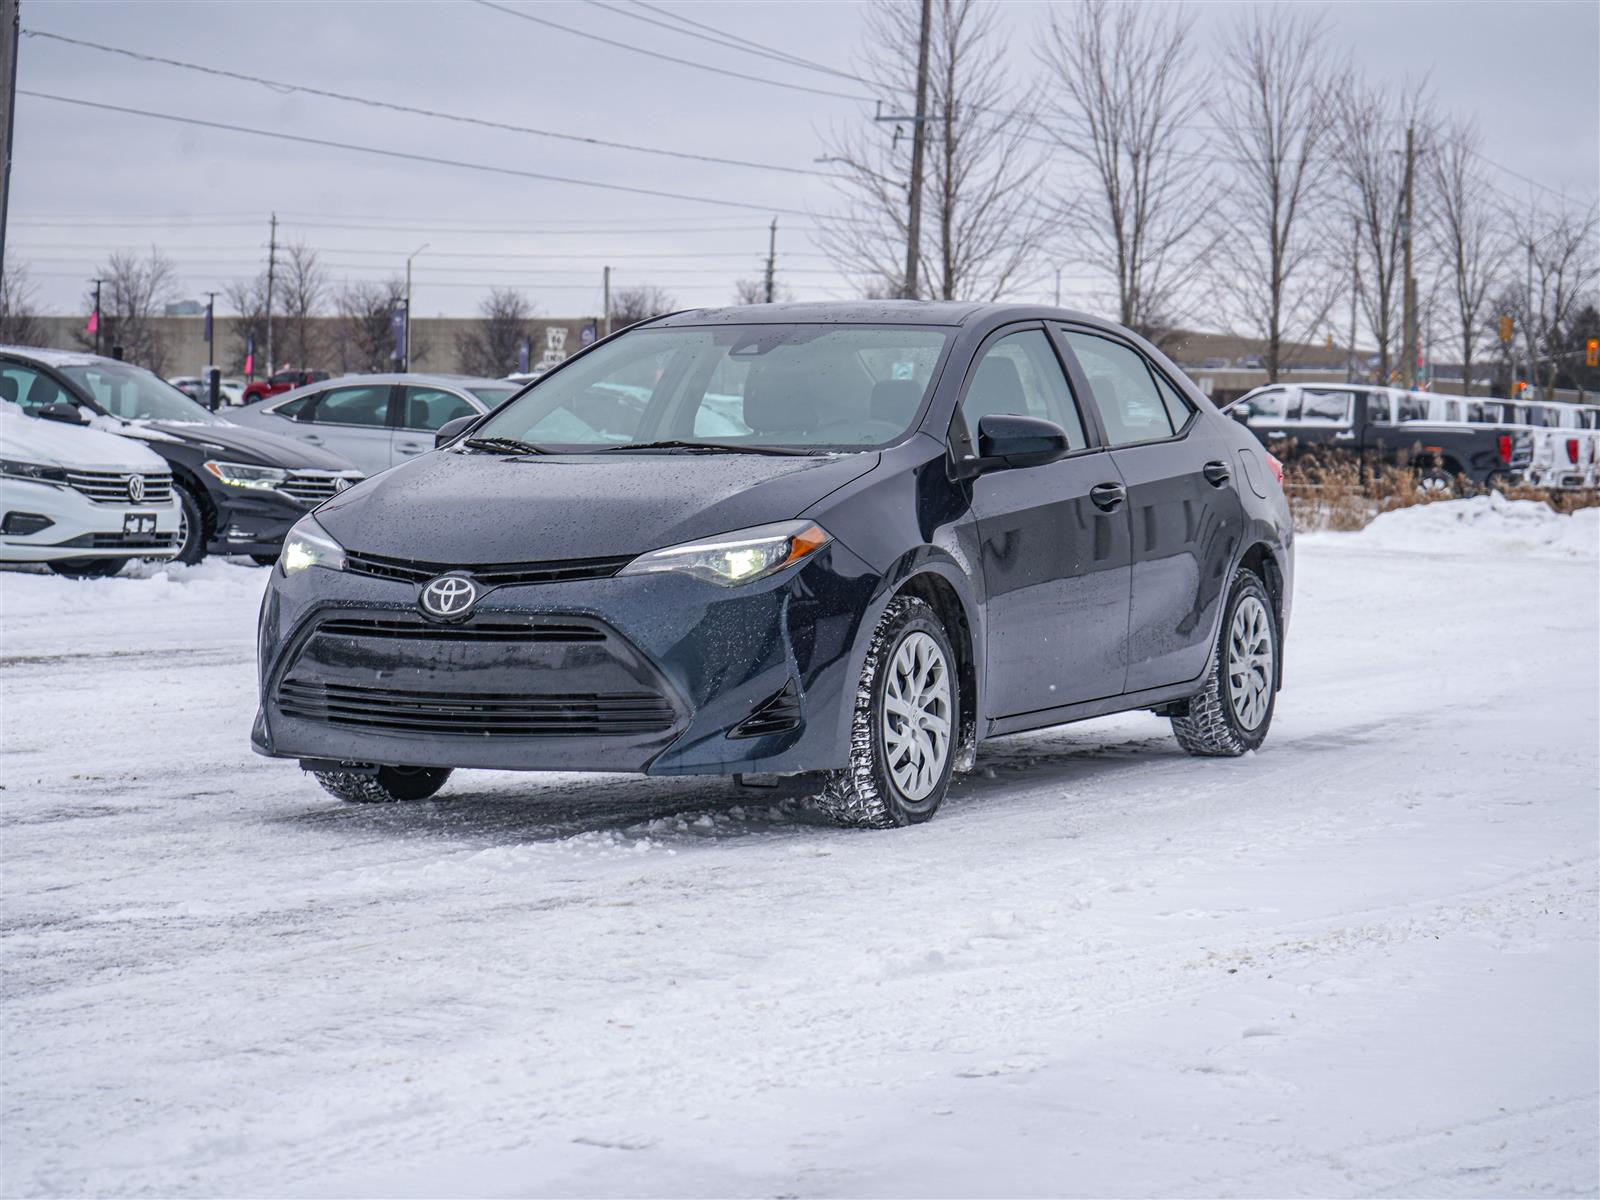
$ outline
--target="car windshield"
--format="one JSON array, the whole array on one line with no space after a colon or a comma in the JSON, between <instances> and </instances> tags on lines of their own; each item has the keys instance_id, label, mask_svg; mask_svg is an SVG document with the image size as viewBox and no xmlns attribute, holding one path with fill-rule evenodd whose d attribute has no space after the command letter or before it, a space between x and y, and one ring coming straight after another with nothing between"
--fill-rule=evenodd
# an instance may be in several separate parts
<instances>
[{"instance_id":1,"label":"car windshield","mask_svg":"<svg viewBox=\"0 0 1600 1200\"><path fill-rule=\"evenodd\" d=\"M146 420L199 423L226 423L207 409L157 377L138 368L116 363L95 364L62 367L60 372L91 397L99 406L112 415L128 420Z\"/></svg>"},{"instance_id":2,"label":"car windshield","mask_svg":"<svg viewBox=\"0 0 1600 1200\"><path fill-rule=\"evenodd\" d=\"M516 386L496 387L486 387L474 386L466 389L473 395L483 402L486 406L493 408L514 394L520 388Z\"/></svg>"},{"instance_id":3,"label":"car windshield","mask_svg":"<svg viewBox=\"0 0 1600 1200\"><path fill-rule=\"evenodd\" d=\"M475 438L508 438L549 449L580 450L662 442L709 442L730 448L864 449L891 444L906 435L924 400L950 335L927 327L799 324L750 324L642 329L625 334L542 379L475 432Z\"/></svg>"}]
</instances>

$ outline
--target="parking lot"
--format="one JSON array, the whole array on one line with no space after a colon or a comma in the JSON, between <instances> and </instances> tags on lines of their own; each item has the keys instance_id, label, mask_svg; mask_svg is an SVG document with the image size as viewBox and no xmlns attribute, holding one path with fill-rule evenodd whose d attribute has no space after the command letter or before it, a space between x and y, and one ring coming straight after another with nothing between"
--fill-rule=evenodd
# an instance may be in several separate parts
<instances>
[{"instance_id":1,"label":"parking lot","mask_svg":"<svg viewBox=\"0 0 1600 1200\"><path fill-rule=\"evenodd\" d=\"M988 744L935 823L887 833L846 832L716 782L461 772L437 799L409 806L339 806L289 764L250 755L255 611L266 572L221 561L93 582L14 572L0 578L4 623L4 1190L9 1194L592 1194L734 1192L753 1194L1583 1194L1596 1186L1596 688L1597 509L1571 516L1485 498L1391 513L1362 533L1303 536L1286 684L1269 746L1238 761L1186 759L1159 719L1141 713Z\"/></svg>"}]
</instances>

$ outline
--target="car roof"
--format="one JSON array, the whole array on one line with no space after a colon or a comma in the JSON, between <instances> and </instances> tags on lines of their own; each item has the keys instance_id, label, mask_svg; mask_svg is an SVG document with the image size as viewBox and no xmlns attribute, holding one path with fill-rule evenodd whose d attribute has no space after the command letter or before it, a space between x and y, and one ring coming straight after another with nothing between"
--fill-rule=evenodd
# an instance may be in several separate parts
<instances>
[{"instance_id":1,"label":"car roof","mask_svg":"<svg viewBox=\"0 0 1600 1200\"><path fill-rule=\"evenodd\" d=\"M892 324L957 327L972 324L1043 318L1066 320L1114 328L1102 319L1080 312L1047 306L955 301L865 300L779 303L690 310L674 313L648 323L652 328L714 324L775 323L839 323Z\"/></svg>"},{"instance_id":2,"label":"car roof","mask_svg":"<svg viewBox=\"0 0 1600 1200\"><path fill-rule=\"evenodd\" d=\"M0 345L0 353L12 355L28 359L53 367L90 365L96 363L116 363L123 366L136 366L133 364L81 351L72 351L47 348Z\"/></svg>"},{"instance_id":3,"label":"car roof","mask_svg":"<svg viewBox=\"0 0 1600 1200\"><path fill-rule=\"evenodd\" d=\"M306 385L302 385L302 389L314 387L320 390L329 384L346 385L393 383L428 384L462 389L471 386L505 386L505 379L438 373L365 373L338 375Z\"/></svg>"}]
</instances>

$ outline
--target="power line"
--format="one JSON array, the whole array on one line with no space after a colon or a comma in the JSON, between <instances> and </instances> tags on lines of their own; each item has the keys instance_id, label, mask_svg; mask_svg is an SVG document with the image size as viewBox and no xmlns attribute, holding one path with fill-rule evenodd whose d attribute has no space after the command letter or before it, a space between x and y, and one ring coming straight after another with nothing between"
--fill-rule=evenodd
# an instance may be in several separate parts
<instances>
[{"instance_id":1,"label":"power line","mask_svg":"<svg viewBox=\"0 0 1600 1200\"><path fill-rule=\"evenodd\" d=\"M823 174L803 168L722 157L614 141L606 139L523 126L493 120L423 108L270 79L34 29L26 29L25 35L122 56L142 62L173 67L227 79L258 84L280 93L298 93L411 115L614 149L706 163L811 176Z\"/></svg>"},{"instance_id":2,"label":"power line","mask_svg":"<svg viewBox=\"0 0 1600 1200\"><path fill-rule=\"evenodd\" d=\"M688 251L680 252L618 253L608 249L582 253L508 253L487 251L471 252L438 251L430 249L428 258L449 258L515 260L574 260L594 262L617 260L654 260L683 258L693 260L762 258L761 252L704 252ZM403 249L381 249L314 246L318 253L403 258L407 252ZM75 250L99 251L104 249L104 242L90 243L54 243L33 247L29 252L35 262L48 260L38 251ZM183 245L182 252L242 252L239 244ZM786 252L785 258L803 257L820 258L830 257L819 252Z\"/></svg>"},{"instance_id":3,"label":"power line","mask_svg":"<svg viewBox=\"0 0 1600 1200\"><path fill-rule=\"evenodd\" d=\"M685 25L710 32L751 50L780 56L785 60L799 66L845 78L871 87L876 86L871 81L845 71L724 31L719 31L715 27L642 0L633 0L636 7L642 8Z\"/></svg>"},{"instance_id":4,"label":"power line","mask_svg":"<svg viewBox=\"0 0 1600 1200\"><path fill-rule=\"evenodd\" d=\"M588 180L381 148L174 115L33 91L19 88L17 94L83 107L292 142L429 164L537 180L748 210L807 216L805 211L767 205Z\"/></svg>"},{"instance_id":5,"label":"power line","mask_svg":"<svg viewBox=\"0 0 1600 1200\"><path fill-rule=\"evenodd\" d=\"M667 61L723 76L811 94L856 101L871 101L871 97L817 88L734 71L689 59L681 58L571 27L487 0L474 0L481 6L540 25L656 59Z\"/></svg>"}]
</instances>

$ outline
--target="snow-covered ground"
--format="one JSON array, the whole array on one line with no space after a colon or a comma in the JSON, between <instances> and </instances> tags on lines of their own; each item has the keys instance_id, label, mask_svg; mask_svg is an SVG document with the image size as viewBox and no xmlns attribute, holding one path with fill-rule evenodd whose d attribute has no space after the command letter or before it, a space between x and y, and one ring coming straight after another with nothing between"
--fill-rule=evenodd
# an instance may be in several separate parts
<instances>
[{"instance_id":1,"label":"snow-covered ground","mask_svg":"<svg viewBox=\"0 0 1600 1200\"><path fill-rule=\"evenodd\" d=\"M0 574L4 898L0 1182L6 1195L848 1195L1594 1195L1600 1186L1597 1086L1597 780L1600 776L1600 517L1479 499L1390 514L1363 533L1304 537L1287 683L1267 747L1240 761L1186 759L1156 717L1136 714L990 744L933 824L892 833L848 833L746 800L721 781L463 773L436 801L404 807L341 807L289 764L249 754L254 614L265 572L224 563L101 582Z\"/></svg>"}]
</instances>

